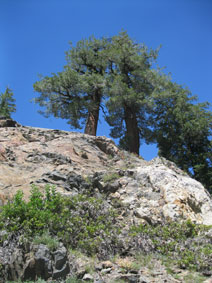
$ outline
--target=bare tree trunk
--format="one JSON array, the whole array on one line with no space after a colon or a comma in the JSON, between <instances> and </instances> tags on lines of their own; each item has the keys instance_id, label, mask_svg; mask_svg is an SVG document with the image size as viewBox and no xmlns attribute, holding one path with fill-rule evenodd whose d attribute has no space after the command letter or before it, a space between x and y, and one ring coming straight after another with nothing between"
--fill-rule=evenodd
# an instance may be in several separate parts
<instances>
[{"instance_id":1,"label":"bare tree trunk","mask_svg":"<svg viewBox=\"0 0 212 283\"><path fill-rule=\"evenodd\" d=\"M138 154L139 155L140 140L139 137L139 131L137 123L136 115L135 114L132 110L131 108L126 106L125 109L125 114L126 132L126 137L128 144L129 151L132 153Z\"/></svg>"},{"instance_id":2,"label":"bare tree trunk","mask_svg":"<svg viewBox=\"0 0 212 283\"><path fill-rule=\"evenodd\" d=\"M94 108L88 113L88 117L87 119L85 128L84 133L90 135L96 136L97 129L99 117L99 112L101 99L101 95L97 92L96 93L93 97Z\"/></svg>"},{"instance_id":3,"label":"bare tree trunk","mask_svg":"<svg viewBox=\"0 0 212 283\"><path fill-rule=\"evenodd\" d=\"M96 136L98 122L99 112L99 108L98 110L90 112L88 115L88 116L85 129L84 133L90 135Z\"/></svg>"}]
</instances>

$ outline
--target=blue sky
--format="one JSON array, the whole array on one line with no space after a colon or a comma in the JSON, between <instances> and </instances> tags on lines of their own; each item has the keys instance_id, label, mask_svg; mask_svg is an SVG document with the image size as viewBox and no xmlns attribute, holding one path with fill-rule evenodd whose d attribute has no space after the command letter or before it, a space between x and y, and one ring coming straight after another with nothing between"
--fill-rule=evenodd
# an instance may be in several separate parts
<instances>
[{"instance_id":1,"label":"blue sky","mask_svg":"<svg viewBox=\"0 0 212 283\"><path fill-rule=\"evenodd\" d=\"M38 127L70 130L65 120L57 119L53 117L46 119L37 113L38 107L29 101L37 95L33 90L33 84L38 78L38 74L49 75L53 72L61 71L66 62L64 52L68 50L70 40L74 44L79 40L87 38L92 34L96 37L116 35L122 29L127 31L132 38L139 42L144 42L148 47L155 48L162 44L158 59L158 65L166 68L166 72L171 72L174 81L189 87L192 93L198 95L200 102L207 101L212 102L211 90L212 72L212 0L75 0L0 0L0 92L4 91L7 85L13 90L17 105L17 112L11 116L21 124ZM140 152L145 159L151 159L158 153L155 146L142 145ZM109 128L101 118L97 135L104 135L109 136Z\"/></svg>"}]
</instances>

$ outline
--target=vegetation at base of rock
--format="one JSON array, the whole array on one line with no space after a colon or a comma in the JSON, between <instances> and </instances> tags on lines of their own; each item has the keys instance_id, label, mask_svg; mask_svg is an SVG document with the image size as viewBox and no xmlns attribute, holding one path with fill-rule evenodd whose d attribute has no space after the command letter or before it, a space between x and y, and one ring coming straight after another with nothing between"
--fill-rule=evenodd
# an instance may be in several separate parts
<instances>
[{"instance_id":1,"label":"vegetation at base of rock","mask_svg":"<svg viewBox=\"0 0 212 283\"><path fill-rule=\"evenodd\" d=\"M44 232L44 233L40 235L36 235L34 239L33 238L33 243L39 245L39 244L43 244L47 246L49 250L56 250L59 246L59 242L57 238L50 235L51 234L47 231Z\"/></svg>"},{"instance_id":2,"label":"vegetation at base of rock","mask_svg":"<svg viewBox=\"0 0 212 283\"><path fill-rule=\"evenodd\" d=\"M34 237L34 241L43 241L48 245L55 245L52 241L52 237L56 237L65 244L72 247L84 250L89 254L98 253L99 249L104 242L108 242L109 245L115 240L115 236L118 232L114 225L116 215L115 211L105 206L102 200L80 194L72 197L64 197L55 191L55 188L47 186L44 194L40 192L38 188L33 185L30 198L28 202L23 199L23 192L18 191L11 202L3 206L0 216L0 228L9 232L20 232L30 238Z\"/></svg>"},{"instance_id":3,"label":"vegetation at base of rock","mask_svg":"<svg viewBox=\"0 0 212 283\"><path fill-rule=\"evenodd\" d=\"M0 246L15 238L15 245L22 248L24 253L29 254L33 245L32 253L36 254L39 246L50 251L51 255L59 251L63 244L68 248L69 262L77 266L79 259L83 264L83 271L74 273L76 269L72 274L77 277L66 277L66 282L77 282L86 274L96 277L101 260L111 260L111 272L116 269L120 279L113 279L118 282L128 274L142 274L142 270L147 269L152 270L152 266L159 263L167 273L174 276L176 269L196 271L196 278L202 283L200 273L211 276L212 264L212 240L210 226L197 225L189 221L180 223L174 222L153 225L147 224L133 225L125 219L118 221L118 209L113 207L113 202L107 203L104 199L92 197L86 193L67 197L57 193L54 187L47 186L43 193L35 186L33 186L29 200L25 202L22 191L18 191L12 201L2 207L0 214L0 227L3 232L0 237ZM103 266L101 270L103 277L108 268ZM5 271L2 266L1 273ZM189 273L185 274L189 279Z\"/></svg>"},{"instance_id":4,"label":"vegetation at base of rock","mask_svg":"<svg viewBox=\"0 0 212 283\"><path fill-rule=\"evenodd\" d=\"M209 226L201 225L197 225L188 220L188 221L182 223L172 222L166 225L158 225L156 226L141 224L137 226L132 226L130 232L131 230L132 235L137 235L138 233L142 233L150 235L150 236L161 237L166 240L170 239L171 238L177 240L184 240L191 237L192 238L196 236L198 236L199 232L209 230Z\"/></svg>"},{"instance_id":5,"label":"vegetation at base of rock","mask_svg":"<svg viewBox=\"0 0 212 283\"><path fill-rule=\"evenodd\" d=\"M175 222L164 225L160 225L154 226L141 224L137 226L132 226L130 230L130 235L132 238L133 243L139 247L139 239L148 238L152 251L167 256L168 260L170 260L181 268L190 269L203 272L211 270L212 264L211 260L212 250L212 244L211 240L206 241L196 240L199 238L201 239L202 234L207 231L212 227L209 226L193 224L190 220L182 223L175 223Z\"/></svg>"},{"instance_id":6,"label":"vegetation at base of rock","mask_svg":"<svg viewBox=\"0 0 212 283\"><path fill-rule=\"evenodd\" d=\"M108 173L104 175L102 179L104 183L109 183L116 180L120 178L120 175L118 173L114 172L110 173Z\"/></svg>"}]
</instances>

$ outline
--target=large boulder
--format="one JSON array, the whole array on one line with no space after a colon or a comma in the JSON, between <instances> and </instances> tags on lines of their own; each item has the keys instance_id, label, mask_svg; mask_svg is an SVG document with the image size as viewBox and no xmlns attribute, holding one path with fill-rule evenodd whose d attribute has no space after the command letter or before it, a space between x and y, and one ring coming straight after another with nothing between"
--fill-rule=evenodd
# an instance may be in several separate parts
<instances>
[{"instance_id":1,"label":"large boulder","mask_svg":"<svg viewBox=\"0 0 212 283\"><path fill-rule=\"evenodd\" d=\"M70 271L69 260L68 262L67 252L66 248L61 243L55 251L50 250L47 246L43 244L35 245L31 245L27 248L19 245L21 243L11 241L9 244L5 243L4 247L0 247L0 264L1 262L0 281L2 283L6 280L18 281L20 279L24 281L29 280L36 280L40 278L47 280L50 278L53 279L61 279L66 278Z\"/></svg>"},{"instance_id":2,"label":"large boulder","mask_svg":"<svg viewBox=\"0 0 212 283\"><path fill-rule=\"evenodd\" d=\"M130 169L131 176L128 174L130 170L126 170L126 174L110 184L110 188L116 188L115 192L111 190L111 197L117 199L125 204L129 211L131 218L135 217L135 222L147 222L150 224L154 224L173 221L183 221L190 220L195 223L199 224L212 225L212 200L210 194L205 189L202 184L191 178L184 172L178 168L177 168L175 164L163 158L158 157L149 162L141 161L134 169Z\"/></svg>"}]
</instances>

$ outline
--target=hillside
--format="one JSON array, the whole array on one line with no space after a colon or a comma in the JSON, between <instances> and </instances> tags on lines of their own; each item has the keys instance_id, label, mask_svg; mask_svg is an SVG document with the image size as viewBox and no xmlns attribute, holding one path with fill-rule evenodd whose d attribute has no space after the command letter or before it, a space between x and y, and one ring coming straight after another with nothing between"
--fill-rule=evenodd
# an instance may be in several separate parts
<instances>
[{"instance_id":1,"label":"hillside","mask_svg":"<svg viewBox=\"0 0 212 283\"><path fill-rule=\"evenodd\" d=\"M95 137L79 133L22 126L12 120L6 119L0 119L0 197L2 206L13 199L19 190L23 190L24 196L22 202L26 203L30 199L32 183L39 189L45 198L46 185L54 186L56 191L51 194L60 193L61 199L69 205L69 212L73 210L68 202L74 198L75 202L74 210L78 220L72 223L72 230L68 230L68 219L62 227L70 232L70 237L76 237L75 242L62 236L48 224L33 235L26 234L24 225L20 224L19 229L13 227L8 217L5 226L2 223L0 257L2 283L6 280L36 280L40 277L46 280L69 280L74 283L80 280L94 282L187 282L203 282L212 276L212 231L210 227L212 223L212 198L200 183L191 178L174 164L162 158L157 157L151 161L146 161L141 158L118 149L111 139L104 137ZM89 212L85 216L87 226L92 227L96 231L86 230L90 241L85 247L86 237L79 240L71 231L81 231L81 227L76 228L83 218L84 212L83 208ZM43 239L37 244L32 241L37 235L40 237L47 232L49 238L54 238L60 243L51 250ZM59 214L60 203L58 199L58 212L56 207L54 214ZM94 225L99 221L100 232ZM192 276L196 276L199 281L193 281ZM82 208L77 215L77 208ZM96 219L92 225L90 221ZM75 280L68 279L72 276Z\"/></svg>"}]
</instances>

